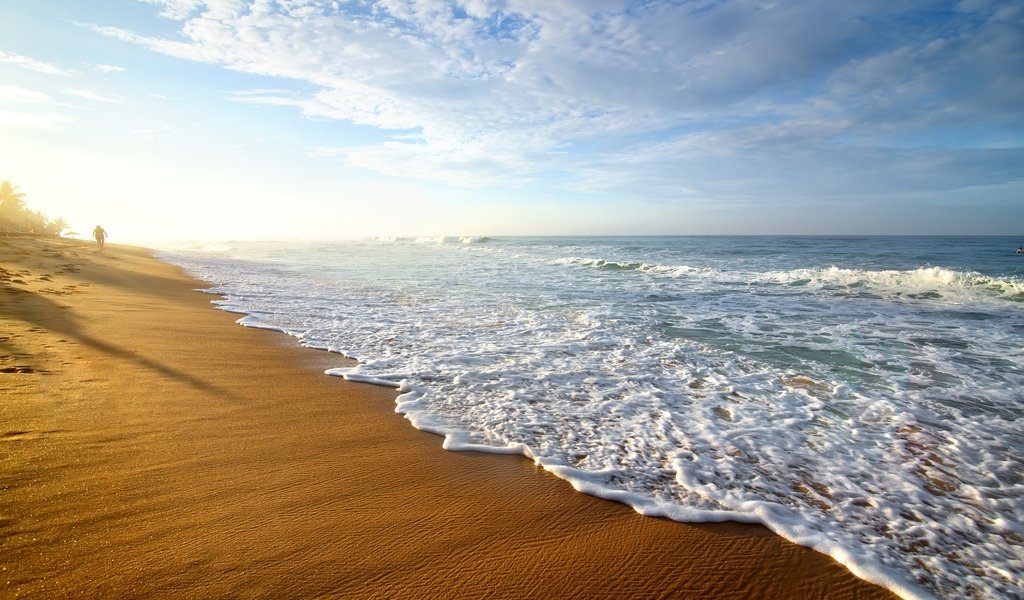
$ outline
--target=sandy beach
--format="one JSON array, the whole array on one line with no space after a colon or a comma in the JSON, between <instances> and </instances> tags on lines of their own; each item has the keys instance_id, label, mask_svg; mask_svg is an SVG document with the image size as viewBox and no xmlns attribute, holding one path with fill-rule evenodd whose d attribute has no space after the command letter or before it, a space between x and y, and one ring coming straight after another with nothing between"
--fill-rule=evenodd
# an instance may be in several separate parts
<instances>
[{"instance_id":1,"label":"sandy beach","mask_svg":"<svg viewBox=\"0 0 1024 600\"><path fill-rule=\"evenodd\" d=\"M439 437L416 430L394 410L394 390L325 377L323 369L345 363L340 356L302 348L288 336L236 326L236 316L212 308L203 284L156 260L144 248L110 245L101 253L82 240L0 238L0 597L547 598L892 598L890 592L860 580L828 557L788 542L758 526L735 524L693 525L640 516L626 506L584 495L520 457L443 451Z\"/></svg>"}]
</instances>

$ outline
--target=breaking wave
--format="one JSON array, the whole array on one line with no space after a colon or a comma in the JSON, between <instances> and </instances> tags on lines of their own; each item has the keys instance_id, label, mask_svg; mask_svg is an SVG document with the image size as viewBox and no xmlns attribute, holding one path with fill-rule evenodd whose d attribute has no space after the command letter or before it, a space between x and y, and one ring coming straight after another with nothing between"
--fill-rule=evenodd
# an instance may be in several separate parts
<instances>
[{"instance_id":1,"label":"breaking wave","mask_svg":"<svg viewBox=\"0 0 1024 600\"><path fill-rule=\"evenodd\" d=\"M868 270L843 268L832 266L825 268L803 268L784 271L750 272L746 273L685 265L670 265L574 257L554 259L551 264L578 267L586 267L608 272L633 272L666 277L702 277L720 283L739 281L838 291L858 290L864 292L882 293L888 296L936 300L946 298L959 301L975 298L995 298L1016 302L1024 302L1024 279L990 277L977 272L956 270L935 266L925 266L908 270Z\"/></svg>"}]
</instances>

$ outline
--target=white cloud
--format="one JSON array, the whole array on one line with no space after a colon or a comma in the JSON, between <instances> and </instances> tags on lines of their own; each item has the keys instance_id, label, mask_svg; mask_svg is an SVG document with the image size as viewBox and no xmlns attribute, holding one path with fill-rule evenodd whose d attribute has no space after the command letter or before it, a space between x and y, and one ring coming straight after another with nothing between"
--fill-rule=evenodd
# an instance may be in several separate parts
<instances>
[{"instance_id":1,"label":"white cloud","mask_svg":"<svg viewBox=\"0 0 1024 600\"><path fill-rule=\"evenodd\" d=\"M60 129L62 126L72 122L72 119L64 115L50 112L35 113L16 111L9 111L0 109L0 125L4 126L29 128L36 129Z\"/></svg>"},{"instance_id":2,"label":"white cloud","mask_svg":"<svg viewBox=\"0 0 1024 600\"><path fill-rule=\"evenodd\" d=\"M54 103L49 94L12 85L0 84L0 101L5 101L15 103L25 103L48 104Z\"/></svg>"},{"instance_id":3,"label":"white cloud","mask_svg":"<svg viewBox=\"0 0 1024 600\"><path fill-rule=\"evenodd\" d=\"M90 66L95 70L104 73L113 73L124 72L127 70L123 67L115 65L103 64L94 64Z\"/></svg>"},{"instance_id":4,"label":"white cloud","mask_svg":"<svg viewBox=\"0 0 1024 600\"><path fill-rule=\"evenodd\" d=\"M50 75L67 76L76 76L77 72L60 67L54 64L34 59L21 55L0 51L0 62L16 65L22 68Z\"/></svg>"},{"instance_id":5,"label":"white cloud","mask_svg":"<svg viewBox=\"0 0 1024 600\"><path fill-rule=\"evenodd\" d=\"M203 6L205 0L141 0L142 2L163 7L160 13L163 17L176 20L185 20L189 15Z\"/></svg>"},{"instance_id":6,"label":"white cloud","mask_svg":"<svg viewBox=\"0 0 1024 600\"><path fill-rule=\"evenodd\" d=\"M318 146L307 149L307 156L317 158L334 157L345 153L348 149L344 148L319 146Z\"/></svg>"},{"instance_id":7,"label":"white cloud","mask_svg":"<svg viewBox=\"0 0 1024 600\"><path fill-rule=\"evenodd\" d=\"M61 91L61 93L73 96L95 102L120 104L124 103L123 99L117 97L100 94L89 90L77 89L66 89Z\"/></svg>"},{"instance_id":8,"label":"white cloud","mask_svg":"<svg viewBox=\"0 0 1024 600\"><path fill-rule=\"evenodd\" d=\"M129 130L128 133L139 136L148 137L154 137L158 134L173 130L171 126L163 125L162 126L147 128L138 128Z\"/></svg>"},{"instance_id":9,"label":"white cloud","mask_svg":"<svg viewBox=\"0 0 1024 600\"><path fill-rule=\"evenodd\" d=\"M867 0L856 3L793 2L768 6L758 1L630 2L626 0L385 0L376 3L243 0L144 0L182 23L178 39L147 37L122 29L97 26L96 31L169 55L242 72L300 82L302 91L254 89L233 94L233 101L293 107L309 118L343 120L395 132L388 141L337 152L350 164L386 173L463 185L520 185L556 170L577 189L627 190L662 195L761 193L767 181L772 189L785 190L786 168L818 169L817 180L835 179L866 193L889 184L894 191L912 183L921 156L936 156L936 138L953 136L968 150L1009 129L1019 144L1024 126L1019 100L1024 94L1024 54L1018 39L1024 11L982 2L965 13L942 12L909 0ZM938 178L948 186L999 183L1007 177L1000 158L989 163L950 158L941 164L960 169L958 177ZM868 174L880 166L893 177L872 179Z\"/></svg>"}]
</instances>

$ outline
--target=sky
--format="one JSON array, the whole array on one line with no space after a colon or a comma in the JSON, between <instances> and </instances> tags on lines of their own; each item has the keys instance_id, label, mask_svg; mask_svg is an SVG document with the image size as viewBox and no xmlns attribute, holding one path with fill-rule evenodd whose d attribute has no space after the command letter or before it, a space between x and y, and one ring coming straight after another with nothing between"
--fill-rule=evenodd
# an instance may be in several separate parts
<instances>
[{"instance_id":1,"label":"sky","mask_svg":"<svg viewBox=\"0 0 1024 600\"><path fill-rule=\"evenodd\" d=\"M408 235L1024 234L1024 3L999 1L859 0L855 2L705 0L0 0L0 178L16 185L31 208L64 218L85 235L99 222L115 242L179 239L341 238Z\"/></svg>"}]
</instances>

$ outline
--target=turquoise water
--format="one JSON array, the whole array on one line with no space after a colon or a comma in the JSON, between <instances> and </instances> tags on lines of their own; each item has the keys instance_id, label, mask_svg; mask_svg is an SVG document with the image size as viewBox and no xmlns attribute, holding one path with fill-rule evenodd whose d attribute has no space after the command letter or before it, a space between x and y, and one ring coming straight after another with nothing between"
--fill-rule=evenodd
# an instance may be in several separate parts
<instances>
[{"instance_id":1,"label":"turquoise water","mask_svg":"<svg viewBox=\"0 0 1024 600\"><path fill-rule=\"evenodd\" d=\"M760 522L793 541L830 554L860 576L910 597L1015 597L1024 579L1024 427L1024 257L1013 253L1024 240L992 237L608 237L600 238L462 238L303 242L254 242L178 246L163 256L215 285L225 308L245 313L244 324L288 331L306 344L356 357L360 366L330 373L399 388L398 408L417 427L445 435L445 448L522 453L585 492L630 504L640 512L684 521L735 520Z\"/></svg>"}]
</instances>

